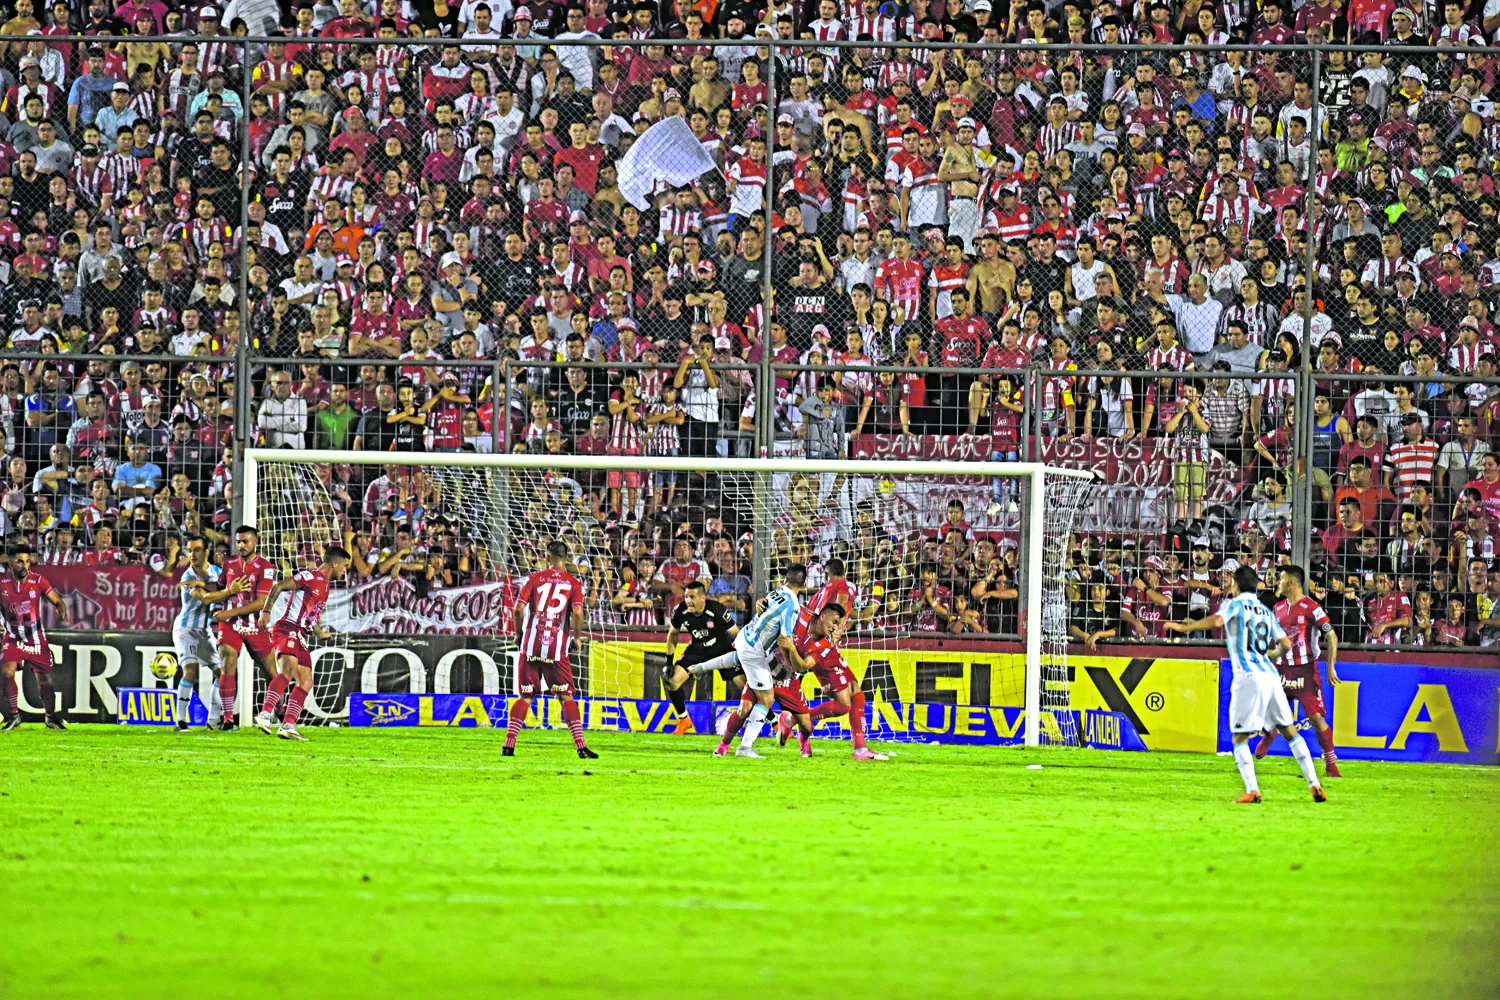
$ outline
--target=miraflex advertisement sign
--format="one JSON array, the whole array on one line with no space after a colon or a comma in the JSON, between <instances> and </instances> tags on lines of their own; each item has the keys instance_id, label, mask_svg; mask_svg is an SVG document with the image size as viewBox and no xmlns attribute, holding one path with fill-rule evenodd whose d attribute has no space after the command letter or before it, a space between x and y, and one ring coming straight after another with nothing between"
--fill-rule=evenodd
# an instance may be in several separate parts
<instances>
[{"instance_id":1,"label":"miraflex advertisement sign","mask_svg":"<svg viewBox=\"0 0 1500 1000\"><path fill-rule=\"evenodd\" d=\"M497 638L458 635L361 636L315 651L315 688L306 708L311 720L373 725L476 726L503 716L504 695L514 691L514 652ZM1500 737L1500 670L1350 662L1340 664L1341 685L1324 684L1339 754L1348 758L1496 763ZM949 742L1005 743L1016 739L1024 690L1024 656L986 651L979 642L927 642L924 648L845 648L845 659L871 702L872 730L891 737ZM1129 657L1088 654L1069 658L1070 704L1082 734L1096 734L1100 745L1121 745L1135 736L1146 749L1213 752L1227 747L1228 666L1216 658ZM155 679L149 665L159 651L172 649L167 632L77 633L53 638L57 707L75 721L121 721L121 689L166 689L172 682ZM587 658L573 664L579 691L594 703L587 720L593 728L652 731L671 726L661 684L666 649L660 642L591 642ZM733 702L740 693L714 674L699 680L691 694L706 724L715 703ZM150 698L133 693L125 707L126 721L153 723ZM20 708L32 716L41 714L34 681L24 677ZM1050 719L1043 726L1060 727L1066 720ZM203 679L199 695L206 701L208 681ZM351 699L360 702L351 718Z\"/></svg>"}]
</instances>

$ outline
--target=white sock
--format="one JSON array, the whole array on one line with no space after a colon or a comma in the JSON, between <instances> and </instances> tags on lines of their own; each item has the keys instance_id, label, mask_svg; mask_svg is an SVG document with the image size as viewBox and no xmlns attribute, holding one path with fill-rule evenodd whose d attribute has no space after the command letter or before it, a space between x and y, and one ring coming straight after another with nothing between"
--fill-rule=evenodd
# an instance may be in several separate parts
<instances>
[{"instance_id":1,"label":"white sock","mask_svg":"<svg viewBox=\"0 0 1500 1000\"><path fill-rule=\"evenodd\" d=\"M742 729L738 748L751 749L760 734L768 716L768 710L758 702L753 707Z\"/></svg>"},{"instance_id":2,"label":"white sock","mask_svg":"<svg viewBox=\"0 0 1500 1000\"><path fill-rule=\"evenodd\" d=\"M176 718L183 721L187 720L193 689L192 682L183 677L179 682L177 690L177 713Z\"/></svg>"},{"instance_id":3,"label":"white sock","mask_svg":"<svg viewBox=\"0 0 1500 1000\"><path fill-rule=\"evenodd\" d=\"M1292 754L1309 785L1313 786L1319 784L1314 767L1314 763L1304 738L1299 734L1289 744Z\"/></svg>"},{"instance_id":4,"label":"white sock","mask_svg":"<svg viewBox=\"0 0 1500 1000\"><path fill-rule=\"evenodd\" d=\"M210 700L208 708L208 714L210 722L217 722L222 720L223 712L223 704L218 685L216 682L210 684Z\"/></svg>"},{"instance_id":5,"label":"white sock","mask_svg":"<svg viewBox=\"0 0 1500 1000\"><path fill-rule=\"evenodd\" d=\"M1246 788L1247 793L1259 793L1259 788L1255 770L1253 754L1247 742L1236 744L1233 749L1233 754L1236 764Z\"/></svg>"}]
</instances>

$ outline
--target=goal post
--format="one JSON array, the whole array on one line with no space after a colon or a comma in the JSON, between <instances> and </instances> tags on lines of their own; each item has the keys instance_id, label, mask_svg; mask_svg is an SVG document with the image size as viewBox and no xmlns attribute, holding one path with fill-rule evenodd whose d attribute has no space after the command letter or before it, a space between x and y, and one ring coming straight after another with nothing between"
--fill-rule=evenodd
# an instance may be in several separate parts
<instances>
[{"instance_id":1,"label":"goal post","mask_svg":"<svg viewBox=\"0 0 1500 1000\"><path fill-rule=\"evenodd\" d=\"M714 503L727 532L752 541L757 579L775 582L789 552L772 550L788 541L777 525L795 506L811 507L827 526L819 556L853 551L851 520L871 521L903 562L900 593L888 593L880 619L859 624L858 644L881 651L901 651L904 643L959 639L1024 651L1023 708L1024 743L1074 743L1067 663L1069 545L1082 512L1094 499L1094 474L1038 464L945 461L718 458L585 455L373 452L252 448L245 453L242 493L243 521L261 531L263 552L287 570L311 561L318 545L341 540L353 505L367 502L335 480L334 469L358 485L378 478L374 466L395 467L419 479L428 492L419 498L457 522L493 556L485 571L490 581L523 577L562 523L580 552L580 564L597 554L579 540L587 528L598 536L601 527L589 517L583 484L633 475L650 477L677 474L688 482L688 503ZM1013 565L1013 629L969 631L967 636L913 631L902 602L910 593L920 600L922 559L952 529L970 539L989 538ZM628 626L610 619L606 613L587 615L590 642ZM604 671L618 668L591 664L594 691L625 692ZM240 689L245 700L255 688L248 664L241 664ZM634 531L635 522L624 513L620 527Z\"/></svg>"}]
</instances>

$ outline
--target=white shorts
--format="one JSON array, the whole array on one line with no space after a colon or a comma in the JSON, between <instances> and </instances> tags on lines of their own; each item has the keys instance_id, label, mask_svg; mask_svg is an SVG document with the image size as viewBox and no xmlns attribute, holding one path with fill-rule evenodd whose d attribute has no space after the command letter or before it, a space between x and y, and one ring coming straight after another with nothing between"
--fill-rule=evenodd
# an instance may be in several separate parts
<instances>
[{"instance_id":1,"label":"white shorts","mask_svg":"<svg viewBox=\"0 0 1500 1000\"><path fill-rule=\"evenodd\" d=\"M220 657L217 639L213 631L209 629L189 628L173 628L173 643L179 662L184 665L195 663L217 670L220 665Z\"/></svg>"},{"instance_id":2,"label":"white shorts","mask_svg":"<svg viewBox=\"0 0 1500 1000\"><path fill-rule=\"evenodd\" d=\"M1275 672L1238 673L1232 681L1229 714L1231 733L1242 734L1263 732L1294 724L1294 717L1287 699L1280 675Z\"/></svg>"},{"instance_id":3,"label":"white shorts","mask_svg":"<svg viewBox=\"0 0 1500 1000\"><path fill-rule=\"evenodd\" d=\"M741 647L736 645L739 666L745 677L747 687L756 691L771 691L774 686L771 655L758 650Z\"/></svg>"}]
</instances>

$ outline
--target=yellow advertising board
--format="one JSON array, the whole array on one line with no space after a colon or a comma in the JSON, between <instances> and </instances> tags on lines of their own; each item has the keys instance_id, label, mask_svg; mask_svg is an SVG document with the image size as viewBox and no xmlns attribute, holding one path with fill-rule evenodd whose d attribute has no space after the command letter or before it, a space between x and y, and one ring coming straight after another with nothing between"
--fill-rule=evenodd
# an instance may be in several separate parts
<instances>
[{"instance_id":1,"label":"yellow advertising board","mask_svg":"<svg viewBox=\"0 0 1500 1000\"><path fill-rule=\"evenodd\" d=\"M1138 658L1089 654L1068 656L1071 707L1075 710L1097 709L1125 714L1151 749L1208 752L1216 751L1219 702L1219 663L1218 659ZM950 648L894 649L847 647L842 652L846 663L876 706L883 702L1016 707L1024 705L1024 656L1016 653L993 653ZM661 698L661 689L645 690L648 661L659 671L664 664L664 643L596 642L590 646L588 695L597 698ZM724 681L712 676L713 698L728 697ZM804 682L810 692L815 685L810 676Z\"/></svg>"}]
</instances>

